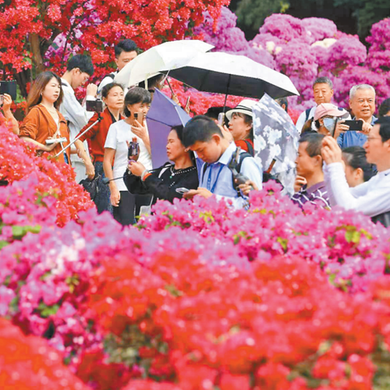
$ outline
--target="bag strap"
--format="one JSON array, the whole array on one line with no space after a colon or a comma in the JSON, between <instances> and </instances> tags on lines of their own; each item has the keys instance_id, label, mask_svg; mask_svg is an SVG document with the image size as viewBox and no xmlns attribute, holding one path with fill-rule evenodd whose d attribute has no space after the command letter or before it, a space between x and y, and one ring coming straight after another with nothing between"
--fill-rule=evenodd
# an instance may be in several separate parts
<instances>
[{"instance_id":1,"label":"bag strap","mask_svg":"<svg viewBox=\"0 0 390 390\"><path fill-rule=\"evenodd\" d=\"M309 109L305 110L306 115L305 118L305 124L309 118L311 109L310 107Z\"/></svg>"},{"instance_id":2,"label":"bag strap","mask_svg":"<svg viewBox=\"0 0 390 390\"><path fill-rule=\"evenodd\" d=\"M243 141L245 142L247 146L248 152L253 158L254 154L254 149L251 142L250 141L246 139L246 140Z\"/></svg>"},{"instance_id":3,"label":"bag strap","mask_svg":"<svg viewBox=\"0 0 390 390\"><path fill-rule=\"evenodd\" d=\"M249 157L253 157L249 152L243 151L241 151L239 156L239 160L235 168L238 173L242 172L241 171L242 164L245 159ZM234 180L233 171L232 173L232 183L233 187L237 192L240 197L241 195L241 193L237 185Z\"/></svg>"}]
</instances>

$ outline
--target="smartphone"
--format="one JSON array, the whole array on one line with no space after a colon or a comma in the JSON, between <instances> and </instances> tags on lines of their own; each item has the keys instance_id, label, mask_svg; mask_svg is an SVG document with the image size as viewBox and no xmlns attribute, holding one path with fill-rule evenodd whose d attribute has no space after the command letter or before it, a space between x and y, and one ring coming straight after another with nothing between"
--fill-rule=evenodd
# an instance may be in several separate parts
<instances>
[{"instance_id":1,"label":"smartphone","mask_svg":"<svg viewBox=\"0 0 390 390\"><path fill-rule=\"evenodd\" d=\"M224 125L225 117L225 113L222 112L218 114L218 123L221 127L222 126Z\"/></svg>"},{"instance_id":2,"label":"smartphone","mask_svg":"<svg viewBox=\"0 0 390 390\"><path fill-rule=\"evenodd\" d=\"M361 120L346 120L341 123L349 126L349 131L362 131L363 121Z\"/></svg>"},{"instance_id":3,"label":"smartphone","mask_svg":"<svg viewBox=\"0 0 390 390\"><path fill-rule=\"evenodd\" d=\"M11 96L12 100L16 100L17 94L17 85L16 81L12 80L14 81L0 81L0 95L8 94Z\"/></svg>"},{"instance_id":4,"label":"smartphone","mask_svg":"<svg viewBox=\"0 0 390 390\"><path fill-rule=\"evenodd\" d=\"M184 187L179 187L181 188L177 188L176 191L178 193L183 194L189 192L190 190Z\"/></svg>"},{"instance_id":5,"label":"smartphone","mask_svg":"<svg viewBox=\"0 0 390 390\"><path fill-rule=\"evenodd\" d=\"M134 119L138 121L141 125L143 122L143 113L141 113L135 112L134 115Z\"/></svg>"},{"instance_id":6,"label":"smartphone","mask_svg":"<svg viewBox=\"0 0 390 390\"><path fill-rule=\"evenodd\" d=\"M86 100L86 110L98 113L102 113L104 110L104 105L102 100L96 99L98 100Z\"/></svg>"}]
</instances>

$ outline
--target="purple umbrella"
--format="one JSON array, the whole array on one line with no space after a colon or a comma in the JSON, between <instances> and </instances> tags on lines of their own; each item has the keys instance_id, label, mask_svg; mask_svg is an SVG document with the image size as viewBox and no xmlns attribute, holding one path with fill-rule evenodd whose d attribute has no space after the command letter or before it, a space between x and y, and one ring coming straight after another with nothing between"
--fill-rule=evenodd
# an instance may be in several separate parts
<instances>
[{"instance_id":1,"label":"purple umbrella","mask_svg":"<svg viewBox=\"0 0 390 390\"><path fill-rule=\"evenodd\" d=\"M191 118L181 107L157 89L154 91L153 101L146 117L151 146L153 167L156 168L164 164L167 160L166 149L167 137L172 127L180 125L184 126Z\"/></svg>"}]
</instances>

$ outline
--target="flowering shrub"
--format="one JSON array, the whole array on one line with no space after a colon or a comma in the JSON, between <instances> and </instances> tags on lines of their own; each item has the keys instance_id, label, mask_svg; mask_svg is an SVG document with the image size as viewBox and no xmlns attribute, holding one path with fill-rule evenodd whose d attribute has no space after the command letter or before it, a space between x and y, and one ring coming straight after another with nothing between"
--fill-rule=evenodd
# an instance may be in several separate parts
<instances>
[{"instance_id":1,"label":"flowering shrub","mask_svg":"<svg viewBox=\"0 0 390 390\"><path fill-rule=\"evenodd\" d=\"M50 213L56 217L57 224L62 226L72 219L77 219L80 211L95 207L89 195L82 187L75 182L74 172L69 165L44 157L37 157L35 148L21 140L4 125L0 125L0 180L17 185L2 193L3 208L2 212L6 212L9 218L7 223L10 227L20 219L19 215L34 212L33 204L41 198L51 194L57 201L49 200L46 207L51 209ZM27 184L18 185L16 183L22 179L27 180ZM12 202L15 196L18 198L19 202ZM49 218L46 211L44 218ZM34 217L26 217L30 219Z\"/></svg>"},{"instance_id":2,"label":"flowering shrub","mask_svg":"<svg viewBox=\"0 0 390 390\"><path fill-rule=\"evenodd\" d=\"M85 390L90 389L82 381L72 374L69 369L63 365L61 354L48 346L46 341L40 338L33 336L25 336L18 327L14 326L10 322L0 318L0 384L2 389L35 390L41 389L52 390L58 390L62 389L71 390Z\"/></svg>"},{"instance_id":3,"label":"flowering shrub","mask_svg":"<svg viewBox=\"0 0 390 390\"><path fill-rule=\"evenodd\" d=\"M190 114L193 115L205 114L210 107L220 107L224 106L225 102L225 96L220 94L203 93L191 88L184 86L182 82L172 79L170 81L171 86L179 100L180 106L185 107L187 102L187 98L190 97ZM243 99L242 97L233 96L229 95L227 98L226 105L229 107L234 107L238 105ZM171 92L169 88L164 88L163 91L167 96L171 97Z\"/></svg>"},{"instance_id":4,"label":"flowering shrub","mask_svg":"<svg viewBox=\"0 0 390 390\"><path fill-rule=\"evenodd\" d=\"M337 207L329 211L306 206L304 215L298 207L280 194L279 186L267 183L265 191L251 193L251 205L248 214L243 210L232 210L223 203L212 202L199 199L193 203L177 203L159 202L155 207L155 216L140 219L140 226L151 231L160 231L177 225L189 230L194 230L206 237L213 236L218 240L227 238L239 247L240 254L250 261L261 258L266 260L269 256L286 255L299 255L318 264L338 287L355 291L364 290L370 281L375 279L383 273L386 263L390 258L389 232L381 225L373 225L366 216L350 211L346 211Z\"/></svg>"},{"instance_id":5,"label":"flowering shrub","mask_svg":"<svg viewBox=\"0 0 390 390\"><path fill-rule=\"evenodd\" d=\"M12 242L0 251L0 314L9 317L26 332L47 338L50 345L63 353L82 380L97 389L122 388L191 389L219 387L229 389L265 387L301 389L341 386L346 389L365 377L365 388L369 389L373 380L387 375L380 371L375 374L374 361L383 359L388 347L377 343L377 334L390 341L387 326L389 308L372 300L387 300L387 285L382 282L372 291L369 284L382 276L390 258L389 231L381 226L372 224L367 217L338 209L327 211L307 207L304 212L280 195L278 187L269 183L263 191L252 193L250 211L231 209L215 199L156 203L154 216L142 218L137 226L123 229L107 214L97 215L94 209L81 214L77 222L71 221L62 228L54 227L51 219L37 232L28 232L23 238ZM347 290L358 294L348 295L339 290ZM162 383L150 385L157 377Z\"/></svg>"},{"instance_id":6,"label":"flowering shrub","mask_svg":"<svg viewBox=\"0 0 390 390\"><path fill-rule=\"evenodd\" d=\"M191 34L193 27L203 23L203 12L207 10L217 21L222 5L228 5L229 0L204 0L200 1L186 0L179 2L175 0L146 1L136 0L129 2L106 0L68 0L53 0L48 4L33 0L12 0L0 3L0 36L8 36L0 42L0 65L10 77L14 73L24 72L18 79L22 94L26 95L26 82L31 81L27 70L33 66L40 72L48 65L53 72L62 73L65 69L66 60L71 53L90 52L95 66L94 77L99 80L114 68L114 44L125 37L133 39L142 50L168 40L181 39Z\"/></svg>"},{"instance_id":7,"label":"flowering shrub","mask_svg":"<svg viewBox=\"0 0 390 390\"><path fill-rule=\"evenodd\" d=\"M208 42L216 46L216 50L243 54L256 61L288 75L296 86L301 95L300 97L290 97L289 102L291 109L301 111L313 105L312 84L315 78L322 76L330 77L335 87L335 101L339 106L348 107L348 91L355 83L367 83L373 85L376 89L379 103L390 95L390 68L388 64L388 53L390 49L387 38L390 27L390 18L385 19L372 26L371 34L366 41L371 45L367 53L367 49L359 40L357 36L353 36L340 32L332 21L321 18L306 18L301 20L285 14L274 14L267 18L259 31L252 41L247 42L241 30L236 27L236 17L228 9L223 8L214 33L211 26L214 20L206 14L205 23L195 30Z\"/></svg>"}]
</instances>

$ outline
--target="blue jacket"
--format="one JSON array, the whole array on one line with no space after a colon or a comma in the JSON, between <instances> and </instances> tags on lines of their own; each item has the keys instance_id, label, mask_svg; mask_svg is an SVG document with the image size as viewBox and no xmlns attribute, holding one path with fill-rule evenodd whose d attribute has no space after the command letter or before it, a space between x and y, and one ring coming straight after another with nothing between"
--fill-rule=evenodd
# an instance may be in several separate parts
<instances>
[{"instance_id":1,"label":"blue jacket","mask_svg":"<svg viewBox=\"0 0 390 390\"><path fill-rule=\"evenodd\" d=\"M337 139L338 144L342 149L347 147L354 146L363 146L367 139L367 137L365 134L355 131L348 131L344 133L341 133ZM374 122L378 119L374 116L373 115L371 125L374 125Z\"/></svg>"}]
</instances>

